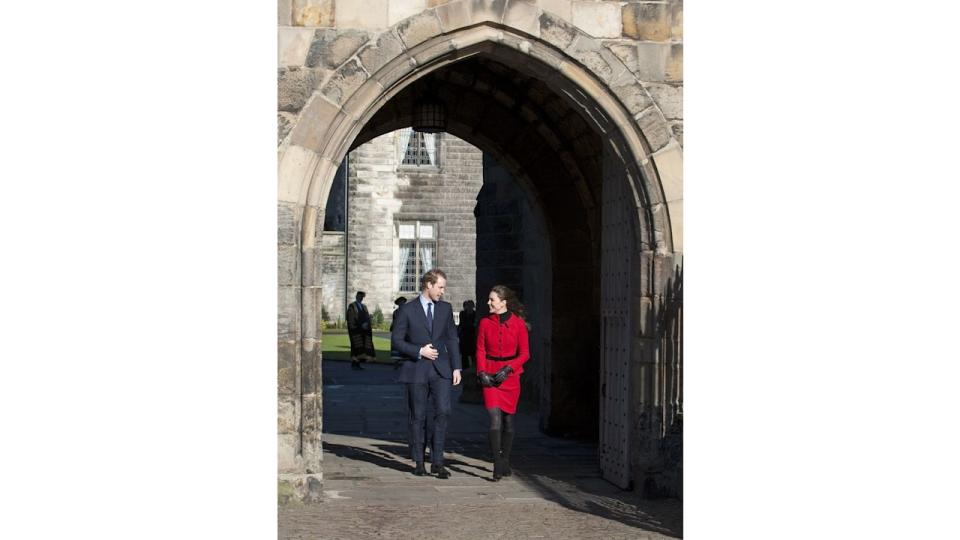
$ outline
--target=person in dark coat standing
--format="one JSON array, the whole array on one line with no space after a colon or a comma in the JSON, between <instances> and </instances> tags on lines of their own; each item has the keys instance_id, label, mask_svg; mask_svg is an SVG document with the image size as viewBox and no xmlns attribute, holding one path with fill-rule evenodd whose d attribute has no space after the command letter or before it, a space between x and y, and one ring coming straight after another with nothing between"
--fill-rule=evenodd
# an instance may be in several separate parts
<instances>
[{"instance_id":1,"label":"person in dark coat standing","mask_svg":"<svg viewBox=\"0 0 960 540\"><path fill-rule=\"evenodd\" d=\"M451 475L444 466L444 446L447 423L451 410L451 388L461 383L461 360L452 307L449 303L440 301L445 291L446 277L442 271L433 268L421 277L421 295L396 309L390 345L406 358L397 381L405 384L408 410L408 433L411 457L415 462L414 474L421 477L427 473L424 468L425 430L428 399L432 401L434 412L433 435L431 453L431 473L444 480Z\"/></svg>"},{"instance_id":2,"label":"person in dark coat standing","mask_svg":"<svg viewBox=\"0 0 960 540\"><path fill-rule=\"evenodd\" d=\"M389 329L392 335L394 327L396 314L396 310L401 306L407 302L407 298L403 296L399 296L394 302L395 306L394 313L392 316L391 323ZM404 360L403 356L391 345L391 359L394 363L394 369L399 369Z\"/></svg>"},{"instance_id":3,"label":"person in dark coat standing","mask_svg":"<svg viewBox=\"0 0 960 540\"><path fill-rule=\"evenodd\" d=\"M357 370L362 370L361 362L365 362L375 359L376 354L372 337L372 329L369 311L362 302L365 296L365 292L359 290L356 294L356 301L350 304L347 310L346 318L351 349L351 368Z\"/></svg>"},{"instance_id":4,"label":"person in dark coat standing","mask_svg":"<svg viewBox=\"0 0 960 540\"><path fill-rule=\"evenodd\" d=\"M463 367L467 368L471 366L475 357L476 333L476 317L475 304L471 299L463 302L463 311L461 311L459 317L458 336Z\"/></svg>"},{"instance_id":5,"label":"person in dark coat standing","mask_svg":"<svg viewBox=\"0 0 960 540\"><path fill-rule=\"evenodd\" d=\"M525 317L525 310L514 292L506 286L496 284L490 292L488 298L489 315L480 320L476 341L477 375L483 391L484 405L489 415L489 441L494 464L493 478L496 482L502 477L511 475L510 456L514 434L513 422L521 389L520 380L524 365L529 359L529 337Z\"/></svg>"}]
</instances>

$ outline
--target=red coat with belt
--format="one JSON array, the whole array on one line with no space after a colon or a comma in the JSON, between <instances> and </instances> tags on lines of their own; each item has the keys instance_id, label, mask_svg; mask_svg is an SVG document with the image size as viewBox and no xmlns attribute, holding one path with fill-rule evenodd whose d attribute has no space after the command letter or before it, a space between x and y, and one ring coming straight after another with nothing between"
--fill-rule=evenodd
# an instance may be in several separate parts
<instances>
[{"instance_id":1,"label":"red coat with belt","mask_svg":"<svg viewBox=\"0 0 960 540\"><path fill-rule=\"evenodd\" d=\"M508 365L514 370L499 387L483 387L484 404L487 409L497 407L509 414L515 414L520 392L520 376L523 371L523 365L529 360L529 341L527 327L523 319L507 311L502 318L499 314L491 314L481 319L477 332L476 358L478 371L484 371L493 375L504 366Z\"/></svg>"}]
</instances>

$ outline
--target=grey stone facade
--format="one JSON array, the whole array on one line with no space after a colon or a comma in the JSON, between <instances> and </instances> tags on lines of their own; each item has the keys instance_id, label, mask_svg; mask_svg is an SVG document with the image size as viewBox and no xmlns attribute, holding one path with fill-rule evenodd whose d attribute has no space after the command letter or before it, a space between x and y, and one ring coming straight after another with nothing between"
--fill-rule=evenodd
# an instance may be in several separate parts
<instances>
[{"instance_id":1,"label":"grey stone facade","mask_svg":"<svg viewBox=\"0 0 960 540\"><path fill-rule=\"evenodd\" d=\"M367 293L366 303L372 313L379 307L387 319L391 318L396 296L415 297L416 291L398 290L400 253L397 224L419 221L435 223L437 228L437 250L433 266L442 269L448 278L445 300L453 304L455 313L459 313L464 300L474 300L476 265L475 251L476 231L474 210L483 179L483 156L480 150L459 138L445 133L439 138L438 149L439 166L401 165L400 132L396 131L377 137L353 150L348 157L347 169L348 187L348 256L344 259L344 233L324 231L324 272L323 276L324 306L332 319L344 317L344 272L347 276L347 303L359 289Z\"/></svg>"}]
</instances>

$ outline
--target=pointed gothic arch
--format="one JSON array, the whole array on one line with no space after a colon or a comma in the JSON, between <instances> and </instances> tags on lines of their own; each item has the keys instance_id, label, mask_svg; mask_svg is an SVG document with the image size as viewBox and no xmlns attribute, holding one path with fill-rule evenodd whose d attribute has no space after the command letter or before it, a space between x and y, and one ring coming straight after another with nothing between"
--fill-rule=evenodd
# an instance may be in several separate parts
<instances>
[{"instance_id":1,"label":"pointed gothic arch","mask_svg":"<svg viewBox=\"0 0 960 540\"><path fill-rule=\"evenodd\" d=\"M418 80L448 66L475 57L490 58L534 75L575 108L603 138L604 185L620 185L617 200L604 200L602 205L618 204L618 223L604 219L603 231L617 231L618 250L628 256L604 255L632 286L626 288L625 309L608 310L619 343L611 344L604 329L605 349L625 355L623 385L611 399L637 412L623 419L624 438L647 437L633 446L641 449L618 457L623 467L633 470L620 482L629 482L659 458L654 433L665 434L668 407L676 417L680 404L669 402L660 387L658 366L662 362L655 321L659 305L674 277L682 249L678 219L682 203L679 148L658 106L636 76L600 42L567 23L528 4L513 3L496 19L457 15L467 0L461 0L419 13L372 37L339 65L327 82L312 94L279 148L279 182L281 253L293 246L296 255L286 292L281 285L280 326L280 482L309 500L318 498L322 481L322 393L319 313L320 277L316 248L323 221L322 215L336 169L350 148L389 129L387 124L375 126L371 123L382 108ZM572 189L587 207L596 205L580 177ZM604 289L602 302L610 303L617 290ZM487 139L496 154L510 154ZM399 125L408 120L399 115L393 118Z\"/></svg>"}]
</instances>

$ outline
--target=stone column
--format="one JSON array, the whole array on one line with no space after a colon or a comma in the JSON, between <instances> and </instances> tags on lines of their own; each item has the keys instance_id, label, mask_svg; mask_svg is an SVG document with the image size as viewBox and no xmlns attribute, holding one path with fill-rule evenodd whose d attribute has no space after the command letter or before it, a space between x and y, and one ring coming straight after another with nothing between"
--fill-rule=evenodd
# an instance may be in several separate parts
<instances>
[{"instance_id":1,"label":"stone column","mask_svg":"<svg viewBox=\"0 0 960 540\"><path fill-rule=\"evenodd\" d=\"M314 207L301 207L288 203L280 203L278 217L278 268L279 272L278 311L278 444L279 474L278 497L281 504L297 501L318 502L322 494L321 460L322 405L321 338L322 258L320 254L320 234L322 227L322 211Z\"/></svg>"},{"instance_id":2,"label":"stone column","mask_svg":"<svg viewBox=\"0 0 960 540\"><path fill-rule=\"evenodd\" d=\"M631 447L631 465L633 480L637 490L648 497L679 496L682 482L682 438L679 410L672 404L679 400L677 380L682 357L678 334L669 330L676 327L673 314L677 313L681 302L679 277L680 259L674 254L658 254L648 251L641 254L641 270L635 278L641 293L634 298L636 309L632 373L633 387L631 393L632 408L634 412Z\"/></svg>"},{"instance_id":3,"label":"stone column","mask_svg":"<svg viewBox=\"0 0 960 540\"><path fill-rule=\"evenodd\" d=\"M322 316L322 240L323 208L307 206L304 210L301 255L302 266L301 281L301 300L302 304L301 327L301 390L301 454L307 489L304 498L308 501L318 501L322 495L322 474L321 470L322 454L321 434L322 430Z\"/></svg>"},{"instance_id":4,"label":"stone column","mask_svg":"<svg viewBox=\"0 0 960 540\"><path fill-rule=\"evenodd\" d=\"M301 328L300 320L301 308L301 266L299 233L302 210L292 203L280 203L278 207L278 453L279 479L278 494L281 503L302 499L296 494L302 470L300 454L301 390L301 361L300 350Z\"/></svg>"}]
</instances>

